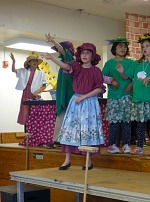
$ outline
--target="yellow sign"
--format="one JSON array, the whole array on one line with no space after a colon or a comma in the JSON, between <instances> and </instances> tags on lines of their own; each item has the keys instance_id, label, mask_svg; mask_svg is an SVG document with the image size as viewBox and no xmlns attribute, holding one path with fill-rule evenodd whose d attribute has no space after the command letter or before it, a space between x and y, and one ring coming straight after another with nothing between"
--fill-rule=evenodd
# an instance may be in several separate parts
<instances>
[{"instance_id":1,"label":"yellow sign","mask_svg":"<svg viewBox=\"0 0 150 202\"><path fill-rule=\"evenodd\" d=\"M50 65L45 61L44 61L39 65L39 69L46 74L47 82L47 83L52 85L54 90L55 88L56 90L57 79L55 75L54 75L50 69ZM39 55L35 52L31 52L29 55L29 56L32 55L37 56Z\"/></svg>"}]
</instances>

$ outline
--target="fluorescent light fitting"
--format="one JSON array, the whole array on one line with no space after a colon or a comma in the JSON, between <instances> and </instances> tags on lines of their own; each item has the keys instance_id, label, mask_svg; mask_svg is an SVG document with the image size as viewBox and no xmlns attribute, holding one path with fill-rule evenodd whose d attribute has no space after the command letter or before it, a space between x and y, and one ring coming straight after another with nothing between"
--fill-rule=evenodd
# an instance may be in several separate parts
<instances>
[{"instance_id":1,"label":"fluorescent light fitting","mask_svg":"<svg viewBox=\"0 0 150 202\"><path fill-rule=\"evenodd\" d=\"M15 39L9 40L4 42L4 47L6 47L16 49L26 50L31 51L42 52L42 53L44 52L53 53L57 51L52 50L50 46L49 45L48 46L46 42L34 39L24 38L17 38Z\"/></svg>"}]
</instances>

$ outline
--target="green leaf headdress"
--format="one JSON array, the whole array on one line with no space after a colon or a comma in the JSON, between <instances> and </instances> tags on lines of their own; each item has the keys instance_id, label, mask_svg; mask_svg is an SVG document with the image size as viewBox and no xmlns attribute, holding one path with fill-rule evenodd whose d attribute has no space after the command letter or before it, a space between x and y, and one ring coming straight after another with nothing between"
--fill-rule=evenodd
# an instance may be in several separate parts
<instances>
[{"instance_id":1,"label":"green leaf headdress","mask_svg":"<svg viewBox=\"0 0 150 202\"><path fill-rule=\"evenodd\" d=\"M120 37L116 37L116 38L110 40L106 40L108 43L108 45L113 44L117 42L119 42L126 43L128 46L129 43L127 38Z\"/></svg>"},{"instance_id":2,"label":"green leaf headdress","mask_svg":"<svg viewBox=\"0 0 150 202\"><path fill-rule=\"evenodd\" d=\"M137 39L137 42L140 43L141 43L145 40L150 40L150 34L146 33L148 34L144 34Z\"/></svg>"}]
</instances>

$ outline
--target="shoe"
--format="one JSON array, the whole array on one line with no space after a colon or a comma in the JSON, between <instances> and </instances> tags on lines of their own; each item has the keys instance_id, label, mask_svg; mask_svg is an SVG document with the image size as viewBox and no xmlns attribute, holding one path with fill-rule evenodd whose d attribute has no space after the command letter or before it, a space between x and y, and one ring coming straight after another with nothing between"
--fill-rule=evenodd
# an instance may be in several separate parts
<instances>
[{"instance_id":1,"label":"shoe","mask_svg":"<svg viewBox=\"0 0 150 202\"><path fill-rule=\"evenodd\" d=\"M130 146L127 144L126 144L122 147L124 154L130 154L131 150Z\"/></svg>"},{"instance_id":2,"label":"shoe","mask_svg":"<svg viewBox=\"0 0 150 202\"><path fill-rule=\"evenodd\" d=\"M136 147L134 150L133 154L138 155L142 155L143 153L143 151L141 147Z\"/></svg>"},{"instance_id":3,"label":"shoe","mask_svg":"<svg viewBox=\"0 0 150 202\"><path fill-rule=\"evenodd\" d=\"M54 145L57 147L61 147L61 146L60 142L54 142Z\"/></svg>"},{"instance_id":4,"label":"shoe","mask_svg":"<svg viewBox=\"0 0 150 202\"><path fill-rule=\"evenodd\" d=\"M59 170L67 170L71 165L71 163L67 164L69 165L59 167Z\"/></svg>"},{"instance_id":5,"label":"shoe","mask_svg":"<svg viewBox=\"0 0 150 202\"><path fill-rule=\"evenodd\" d=\"M120 153L120 151L118 147L117 148L115 144L112 145L108 147L108 152L112 154L116 154Z\"/></svg>"},{"instance_id":6,"label":"shoe","mask_svg":"<svg viewBox=\"0 0 150 202\"><path fill-rule=\"evenodd\" d=\"M44 144L43 146L50 149L55 148L57 147L53 144Z\"/></svg>"},{"instance_id":7,"label":"shoe","mask_svg":"<svg viewBox=\"0 0 150 202\"><path fill-rule=\"evenodd\" d=\"M92 165L88 167L88 170L92 170L93 169L93 165L91 164ZM84 165L82 168L82 170L86 170L86 166Z\"/></svg>"}]
</instances>

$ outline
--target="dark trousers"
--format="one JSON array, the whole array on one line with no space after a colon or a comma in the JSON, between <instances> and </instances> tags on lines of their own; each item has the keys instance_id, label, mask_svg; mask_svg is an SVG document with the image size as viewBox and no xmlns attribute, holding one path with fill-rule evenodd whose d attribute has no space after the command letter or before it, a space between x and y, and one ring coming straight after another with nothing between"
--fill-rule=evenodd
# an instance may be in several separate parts
<instances>
[{"instance_id":1,"label":"dark trousers","mask_svg":"<svg viewBox=\"0 0 150 202\"><path fill-rule=\"evenodd\" d=\"M110 123L109 133L109 137L108 142L109 146L114 144L118 145L118 138L121 131L122 133L122 145L123 145L127 144L130 145L131 137L131 123L125 122L120 122L122 123L116 122L118 123Z\"/></svg>"},{"instance_id":2,"label":"dark trousers","mask_svg":"<svg viewBox=\"0 0 150 202\"><path fill-rule=\"evenodd\" d=\"M137 147L139 147L143 148L145 138L146 126L146 122L137 122L137 126L136 130L137 136Z\"/></svg>"}]
</instances>

